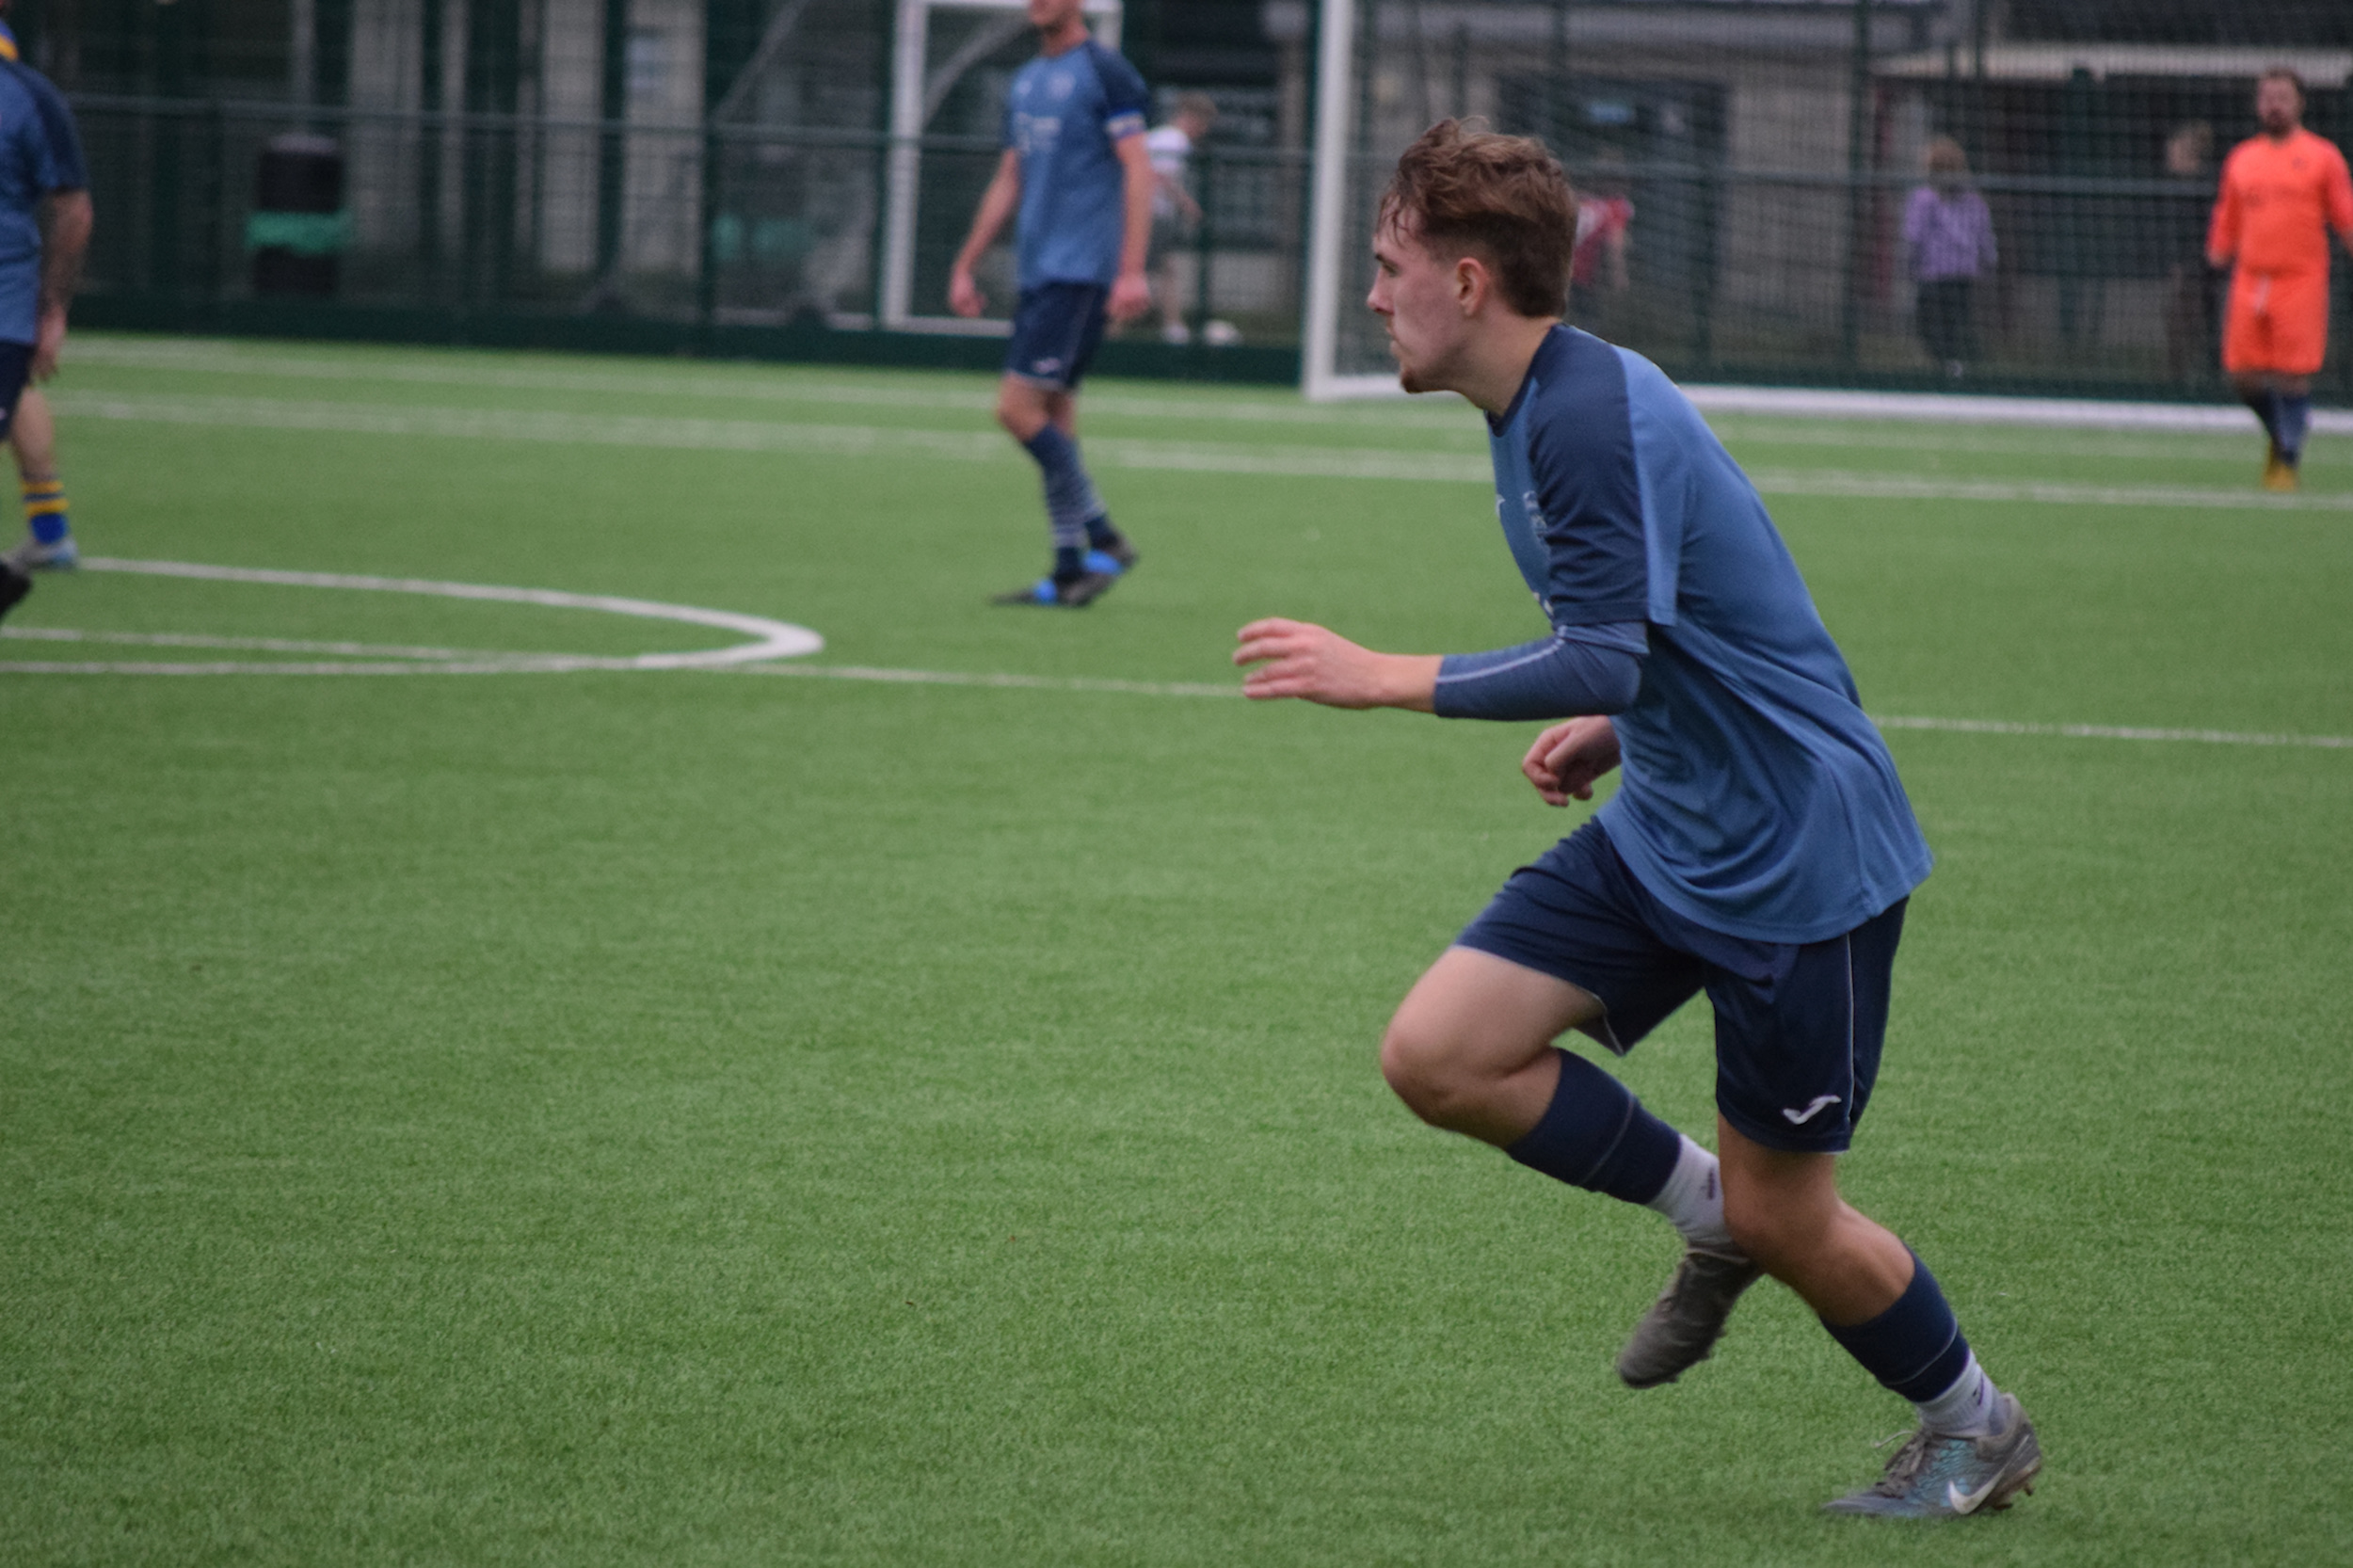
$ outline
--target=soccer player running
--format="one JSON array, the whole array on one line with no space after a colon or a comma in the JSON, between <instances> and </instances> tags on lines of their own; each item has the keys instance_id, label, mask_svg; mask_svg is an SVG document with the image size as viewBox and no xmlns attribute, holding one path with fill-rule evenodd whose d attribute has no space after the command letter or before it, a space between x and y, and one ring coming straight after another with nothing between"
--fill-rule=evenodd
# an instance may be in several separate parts
<instances>
[{"instance_id":1,"label":"soccer player running","mask_svg":"<svg viewBox=\"0 0 2353 1568\"><path fill-rule=\"evenodd\" d=\"M17 60L11 36L0 55L0 436L9 435L27 384L53 376L66 337L68 307L87 251L93 215L76 130L64 100L45 78ZM61 502L56 512L33 512L31 539L0 559L0 616L30 591L30 568L72 564L72 542L63 526ZM18 445L30 510L36 499L36 467L24 444ZM38 408L40 435L48 435L46 404ZM44 528L54 517L54 536L44 537ZM58 493L52 467L44 477Z\"/></svg>"},{"instance_id":2,"label":"soccer player running","mask_svg":"<svg viewBox=\"0 0 2353 1568\"><path fill-rule=\"evenodd\" d=\"M1545 1176L1661 1212L1685 1238L1683 1262L1618 1359L1619 1376L1637 1389L1670 1382L1709 1354L1741 1292L1765 1272L1795 1289L1863 1368L1918 1407L1921 1425L1874 1485L1826 1505L1846 1513L1948 1516L2004 1507L2040 1469L2041 1450L2026 1415L1981 1371L1934 1277L1899 1239L1841 1200L1833 1169L1869 1099L1881 1051L1891 972L1909 895L1931 864L1891 758L1757 493L1691 406L1654 365L1559 321L1577 208L1560 167L1537 141L1469 131L1450 120L1429 130L1402 157L1378 212L1371 296L1408 391L1455 390L1486 412L1504 537L1552 625L1546 637L1502 651L1442 657L1374 653L1317 624L1265 618L1242 628L1236 655L1249 696L1505 720L1553 719L1520 765L1545 801L1561 807L1622 765L1623 784L1594 818L1512 878L1405 997L1381 1043L1384 1076L1425 1122L1491 1143ZM1551 1042L1573 1029L1621 1054L1703 988L1717 1016L1717 1156L1649 1113L1613 1076Z\"/></svg>"},{"instance_id":3,"label":"soccer player running","mask_svg":"<svg viewBox=\"0 0 2353 1568\"><path fill-rule=\"evenodd\" d=\"M2353 248L2353 189L2345 157L2333 144L2301 127L2305 97L2301 78L2291 70L2269 71L2257 82L2256 111L2263 132L2235 148L2224 165L2206 245L2209 264L2233 269L2223 333L2222 365L2271 440L2262 485L2269 490L2294 491L2310 419L2310 379L2323 366L2328 334L2330 230Z\"/></svg>"},{"instance_id":4,"label":"soccer player running","mask_svg":"<svg viewBox=\"0 0 2353 1568\"><path fill-rule=\"evenodd\" d=\"M1017 210L1019 295L998 403L998 419L1041 468L1053 558L1048 577L998 599L997 603L1076 608L1090 604L1138 561L1137 552L1112 522L1079 456L1075 392L1110 321L1124 322L1144 314L1151 302L1145 269L1155 183L1145 141L1146 88L1128 62L1090 37L1080 0L1028 0L1027 16L1040 33L1041 54L1024 66L1012 84L1004 122L1005 150L951 271L949 299L957 315L978 317L986 305L972 270Z\"/></svg>"}]
</instances>

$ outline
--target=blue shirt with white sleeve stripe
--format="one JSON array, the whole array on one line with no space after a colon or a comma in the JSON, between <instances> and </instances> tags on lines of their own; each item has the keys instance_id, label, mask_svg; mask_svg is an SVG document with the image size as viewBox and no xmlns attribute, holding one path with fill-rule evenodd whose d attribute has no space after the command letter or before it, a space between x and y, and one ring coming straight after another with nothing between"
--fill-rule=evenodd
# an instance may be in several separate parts
<instances>
[{"instance_id":1,"label":"blue shirt with white sleeve stripe","mask_svg":"<svg viewBox=\"0 0 2353 1568\"><path fill-rule=\"evenodd\" d=\"M1755 489L1680 391L1650 361L1563 325L1545 337L1510 409L1489 420L1499 520L1515 562L1550 620L1554 635L1510 659L1482 654L1445 661L1435 706L1444 716L1554 717L1609 712L1622 747L1622 783L1598 817L1627 867L1664 905L1698 924L1740 937L1788 944L1825 940L1859 925L1911 893L1933 863L1881 733L1862 711L1852 678ZM1553 711L1533 714L1533 679L1549 679Z\"/></svg>"},{"instance_id":2,"label":"blue shirt with white sleeve stripe","mask_svg":"<svg viewBox=\"0 0 2353 1568\"><path fill-rule=\"evenodd\" d=\"M1091 39L1060 54L1036 56L1023 66L1012 84L1004 117L1003 144L1019 154L1022 184L1017 223L1018 285L1024 292L1048 282L1080 282L1108 286L1115 280L1124 229L1125 171L1115 147L1128 136L1144 135L1149 98L1143 79L1121 56Z\"/></svg>"}]
</instances>

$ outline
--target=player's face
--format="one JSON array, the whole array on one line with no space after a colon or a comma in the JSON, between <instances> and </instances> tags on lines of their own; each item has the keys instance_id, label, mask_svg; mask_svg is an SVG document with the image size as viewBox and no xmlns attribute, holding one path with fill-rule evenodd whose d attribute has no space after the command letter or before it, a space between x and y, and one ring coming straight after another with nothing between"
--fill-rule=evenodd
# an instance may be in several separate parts
<instances>
[{"instance_id":1,"label":"player's face","mask_svg":"<svg viewBox=\"0 0 2353 1568\"><path fill-rule=\"evenodd\" d=\"M1027 0L1027 18L1031 24L1048 33L1060 31L1080 16L1083 0Z\"/></svg>"},{"instance_id":2,"label":"player's face","mask_svg":"<svg viewBox=\"0 0 2353 1568\"><path fill-rule=\"evenodd\" d=\"M1406 219L1381 224L1374 240L1375 279L1366 303L1383 320L1404 390L1414 392L1444 390L1469 328L1462 306L1454 265L1436 257L1405 227Z\"/></svg>"},{"instance_id":3,"label":"player's face","mask_svg":"<svg viewBox=\"0 0 2353 1568\"><path fill-rule=\"evenodd\" d=\"M2292 81L2281 77L2266 78L2258 85L2256 110L2259 120L2266 132L2274 136L2283 136L2298 126L2303 106L2301 95Z\"/></svg>"}]
</instances>

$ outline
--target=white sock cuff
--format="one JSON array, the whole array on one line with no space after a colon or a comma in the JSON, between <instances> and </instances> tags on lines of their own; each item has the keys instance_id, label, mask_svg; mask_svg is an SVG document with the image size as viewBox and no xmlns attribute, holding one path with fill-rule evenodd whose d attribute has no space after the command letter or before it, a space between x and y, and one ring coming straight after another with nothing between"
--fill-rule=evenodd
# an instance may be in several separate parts
<instances>
[{"instance_id":1,"label":"white sock cuff","mask_svg":"<svg viewBox=\"0 0 2353 1568\"><path fill-rule=\"evenodd\" d=\"M1948 1436L1983 1436L1993 1433L1997 1390L1985 1374L1972 1351L1961 1373L1945 1390L1916 1405L1924 1426L1932 1432Z\"/></svg>"},{"instance_id":2,"label":"white sock cuff","mask_svg":"<svg viewBox=\"0 0 2353 1568\"><path fill-rule=\"evenodd\" d=\"M1691 1244L1721 1249L1731 1245L1730 1234L1724 1224L1721 1188L1718 1159L1685 1134L1680 1136L1678 1160L1660 1192L1646 1206L1666 1216Z\"/></svg>"}]
</instances>

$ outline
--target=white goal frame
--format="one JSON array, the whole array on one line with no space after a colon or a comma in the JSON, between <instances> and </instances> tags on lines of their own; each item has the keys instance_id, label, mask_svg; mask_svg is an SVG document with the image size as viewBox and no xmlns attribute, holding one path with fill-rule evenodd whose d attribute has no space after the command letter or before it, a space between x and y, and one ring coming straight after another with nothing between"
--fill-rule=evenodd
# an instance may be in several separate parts
<instances>
[{"instance_id":1,"label":"white goal frame","mask_svg":"<svg viewBox=\"0 0 2353 1568\"><path fill-rule=\"evenodd\" d=\"M1370 236L1347 232L1350 142L1354 129L1356 0L1318 0L1317 111L1313 148L1306 295L1301 356L1303 394L1311 402L1404 395L1394 375L1339 375L1336 368L1339 312L1354 302L1351 259L1362 260Z\"/></svg>"},{"instance_id":2,"label":"white goal frame","mask_svg":"<svg viewBox=\"0 0 2353 1568\"><path fill-rule=\"evenodd\" d=\"M880 324L888 329L1002 336L1009 329L1006 322L916 312L914 305L915 242L921 161L920 139L936 92L949 84L926 80L928 25L935 11L1021 12L1027 0L898 0L895 23L880 315ZM1122 0L1085 0L1082 9L1106 47L1118 48L1123 14Z\"/></svg>"}]
</instances>

